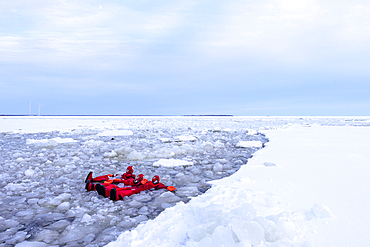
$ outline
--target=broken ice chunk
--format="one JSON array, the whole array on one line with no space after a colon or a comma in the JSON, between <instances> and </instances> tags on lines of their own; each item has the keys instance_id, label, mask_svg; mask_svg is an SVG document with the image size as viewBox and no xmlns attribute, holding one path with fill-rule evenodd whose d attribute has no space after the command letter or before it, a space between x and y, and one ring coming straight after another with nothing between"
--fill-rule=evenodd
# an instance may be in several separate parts
<instances>
[{"instance_id":1,"label":"broken ice chunk","mask_svg":"<svg viewBox=\"0 0 370 247\"><path fill-rule=\"evenodd\" d=\"M166 143L170 143L171 141L171 139L169 138L158 138L162 141L160 142Z\"/></svg>"},{"instance_id":2,"label":"broken ice chunk","mask_svg":"<svg viewBox=\"0 0 370 247\"><path fill-rule=\"evenodd\" d=\"M15 247L47 247L47 244L42 242L35 242L23 241L23 242L16 244Z\"/></svg>"},{"instance_id":3,"label":"broken ice chunk","mask_svg":"<svg viewBox=\"0 0 370 247\"><path fill-rule=\"evenodd\" d=\"M89 214L85 213L80 222L82 223L86 223L89 224L91 222L92 218Z\"/></svg>"},{"instance_id":4,"label":"broken ice chunk","mask_svg":"<svg viewBox=\"0 0 370 247\"><path fill-rule=\"evenodd\" d=\"M98 136L129 136L133 135L133 132L129 130L113 130L111 131L105 131L101 133L98 134Z\"/></svg>"},{"instance_id":5,"label":"broken ice chunk","mask_svg":"<svg viewBox=\"0 0 370 247\"><path fill-rule=\"evenodd\" d=\"M168 167L183 166L189 166L193 165L193 162L183 160L173 159L161 159L156 162L153 163L153 166L157 167L162 166Z\"/></svg>"},{"instance_id":6,"label":"broken ice chunk","mask_svg":"<svg viewBox=\"0 0 370 247\"><path fill-rule=\"evenodd\" d=\"M58 210L63 211L68 211L70 208L70 203L68 202L64 202L60 204L57 208Z\"/></svg>"},{"instance_id":7,"label":"broken ice chunk","mask_svg":"<svg viewBox=\"0 0 370 247\"><path fill-rule=\"evenodd\" d=\"M188 135L181 135L183 136L179 136L175 137L175 141L196 141L196 138L194 136Z\"/></svg>"},{"instance_id":8,"label":"broken ice chunk","mask_svg":"<svg viewBox=\"0 0 370 247\"><path fill-rule=\"evenodd\" d=\"M262 142L260 141L239 141L237 145L236 146L241 148L256 147L258 147L256 148L262 147Z\"/></svg>"},{"instance_id":9,"label":"broken ice chunk","mask_svg":"<svg viewBox=\"0 0 370 247\"><path fill-rule=\"evenodd\" d=\"M30 168L28 169L24 172L26 177L32 177L35 173L35 171Z\"/></svg>"},{"instance_id":10,"label":"broken ice chunk","mask_svg":"<svg viewBox=\"0 0 370 247\"><path fill-rule=\"evenodd\" d=\"M216 163L213 167L213 171L216 172L222 172L223 168L223 167L220 163Z\"/></svg>"},{"instance_id":11,"label":"broken ice chunk","mask_svg":"<svg viewBox=\"0 0 370 247\"><path fill-rule=\"evenodd\" d=\"M145 215L140 215L132 219L136 220L134 221L137 223L145 221L149 220L147 219L149 218Z\"/></svg>"},{"instance_id":12,"label":"broken ice chunk","mask_svg":"<svg viewBox=\"0 0 370 247\"><path fill-rule=\"evenodd\" d=\"M263 165L267 167L272 167L276 166L276 164L271 162L264 162Z\"/></svg>"},{"instance_id":13,"label":"broken ice chunk","mask_svg":"<svg viewBox=\"0 0 370 247\"><path fill-rule=\"evenodd\" d=\"M128 160L141 160L145 159L145 155L144 155L141 153L136 151L132 151L127 157Z\"/></svg>"},{"instance_id":14,"label":"broken ice chunk","mask_svg":"<svg viewBox=\"0 0 370 247\"><path fill-rule=\"evenodd\" d=\"M183 187L181 188L180 188L176 190L176 194L181 197L193 197L199 194L199 191L197 187Z\"/></svg>"},{"instance_id":15,"label":"broken ice chunk","mask_svg":"<svg viewBox=\"0 0 370 247\"><path fill-rule=\"evenodd\" d=\"M333 216L332 212L330 210L327 205L315 203L312 208L311 210L314 215L319 218L332 218Z\"/></svg>"}]
</instances>

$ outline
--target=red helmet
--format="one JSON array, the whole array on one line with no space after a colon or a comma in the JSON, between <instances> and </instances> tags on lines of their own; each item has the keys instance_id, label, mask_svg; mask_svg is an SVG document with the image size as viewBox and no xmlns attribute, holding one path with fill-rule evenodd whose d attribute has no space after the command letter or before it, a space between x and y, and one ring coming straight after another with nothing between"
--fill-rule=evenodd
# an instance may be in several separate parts
<instances>
[{"instance_id":1,"label":"red helmet","mask_svg":"<svg viewBox=\"0 0 370 247\"><path fill-rule=\"evenodd\" d=\"M143 181L144 175L143 174L139 174L136 179L137 180L141 181L142 179Z\"/></svg>"},{"instance_id":2,"label":"red helmet","mask_svg":"<svg viewBox=\"0 0 370 247\"><path fill-rule=\"evenodd\" d=\"M139 174L133 182L135 185L141 184L141 182L143 179L144 175L143 174Z\"/></svg>"},{"instance_id":3,"label":"red helmet","mask_svg":"<svg viewBox=\"0 0 370 247\"><path fill-rule=\"evenodd\" d=\"M133 169L132 166L128 166L126 172L127 173L133 174L131 173L133 173Z\"/></svg>"},{"instance_id":4,"label":"red helmet","mask_svg":"<svg viewBox=\"0 0 370 247\"><path fill-rule=\"evenodd\" d=\"M153 184L155 184L159 183L160 179L158 175L154 175L156 176L153 176L152 181Z\"/></svg>"}]
</instances>

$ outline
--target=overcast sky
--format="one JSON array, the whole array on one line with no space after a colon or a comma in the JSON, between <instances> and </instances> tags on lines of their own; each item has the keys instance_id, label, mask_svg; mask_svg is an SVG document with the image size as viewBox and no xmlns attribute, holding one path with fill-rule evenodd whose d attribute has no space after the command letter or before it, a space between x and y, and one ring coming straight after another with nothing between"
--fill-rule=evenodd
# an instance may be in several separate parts
<instances>
[{"instance_id":1,"label":"overcast sky","mask_svg":"<svg viewBox=\"0 0 370 247\"><path fill-rule=\"evenodd\" d=\"M53 1L37 0L0 0L0 114L29 114L29 100L33 99L31 109L32 115L38 115L39 105L42 115L177 115L200 114L267 115L370 115L370 2L366 0L253 0L204 1L185 0L57 0Z\"/></svg>"}]
</instances>

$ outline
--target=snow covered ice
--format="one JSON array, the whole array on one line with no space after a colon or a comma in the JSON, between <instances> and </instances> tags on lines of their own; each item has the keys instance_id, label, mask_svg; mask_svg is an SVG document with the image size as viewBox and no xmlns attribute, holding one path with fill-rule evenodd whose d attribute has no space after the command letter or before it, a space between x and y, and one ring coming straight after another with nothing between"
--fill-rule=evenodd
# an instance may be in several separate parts
<instances>
[{"instance_id":1,"label":"snow covered ice","mask_svg":"<svg viewBox=\"0 0 370 247\"><path fill-rule=\"evenodd\" d=\"M323 240L322 233L328 235L326 225L343 226L343 222L332 224L346 209L333 207L333 203L313 192L308 193L312 198L308 204L301 197L307 194L307 190L317 191L314 183L300 176L298 166L288 166L287 159L301 150L293 147L301 141L289 139L283 146L290 148L291 152L280 155L270 153L279 148L273 143L283 139L278 134L293 128L299 129L295 136L312 126L345 126L342 132L353 131L349 127L361 130L364 135L369 134L360 126L370 126L369 118L301 118L241 117L0 117L0 175L2 187L0 217L1 227L0 246L99 246L153 246L318 246L337 245ZM177 187L175 193L163 190L148 191L114 202L100 196L95 191L86 192L83 181L90 170L96 176L111 173L124 173L128 165L133 165L135 174L143 173L147 179L159 174L162 183ZM355 166L359 167L363 160L362 153L351 152ZM331 160L321 156L324 161L322 174L327 174L325 164L332 168ZM316 165L305 171L307 177L317 172ZM356 236L362 234L359 230L350 232ZM302 187L301 181L305 182L310 188ZM291 171L290 177L282 171ZM359 138L358 143L362 144L363 140ZM342 164L335 160L337 166Z\"/></svg>"},{"instance_id":2,"label":"snow covered ice","mask_svg":"<svg viewBox=\"0 0 370 247\"><path fill-rule=\"evenodd\" d=\"M210 188L209 181L231 175L237 171L260 147L237 148L237 140L268 142L261 133L250 134L236 122L234 130L221 131L220 126L224 120L220 119L209 119L202 121L186 118L155 119L147 118L95 119L91 121L105 122L107 126L76 126L62 130L58 127L53 131L31 130L1 131L1 183L4 193L0 196L2 200L1 220L4 224L1 235L1 243L9 246L22 242L43 242L49 245L60 245L73 246L92 245L101 246L113 240L123 231L134 228L141 222L154 218L166 208L173 206L180 201L187 202L193 197L203 193ZM159 175L163 184L176 186L178 190L174 193L161 190L143 192L120 201L114 202L100 196L95 192L85 192L83 181L90 170L96 176L111 173L124 173L128 165L133 165L135 174L143 173L149 180L153 175ZM19 121L46 121L40 125L60 123L65 118L20 118ZM80 121L84 124L92 124L90 119L77 119L76 123ZM2 119L2 123L15 119Z\"/></svg>"}]
</instances>

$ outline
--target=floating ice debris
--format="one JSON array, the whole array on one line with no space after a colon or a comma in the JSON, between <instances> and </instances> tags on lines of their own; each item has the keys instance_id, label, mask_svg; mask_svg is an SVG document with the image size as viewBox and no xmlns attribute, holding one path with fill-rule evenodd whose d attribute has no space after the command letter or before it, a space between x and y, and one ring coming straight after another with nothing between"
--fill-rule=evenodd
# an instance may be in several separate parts
<instances>
[{"instance_id":1,"label":"floating ice debris","mask_svg":"<svg viewBox=\"0 0 370 247\"><path fill-rule=\"evenodd\" d=\"M19 243L14 246L17 247L46 247L49 246L45 243L41 242L35 242L25 241L20 243Z\"/></svg>"},{"instance_id":2,"label":"floating ice debris","mask_svg":"<svg viewBox=\"0 0 370 247\"><path fill-rule=\"evenodd\" d=\"M64 202L62 203L59 205L58 205L57 209L61 211L68 211L70 208L70 203L68 202Z\"/></svg>"},{"instance_id":3,"label":"floating ice debris","mask_svg":"<svg viewBox=\"0 0 370 247\"><path fill-rule=\"evenodd\" d=\"M193 136L189 135L183 135L175 137L175 141L194 141L198 140Z\"/></svg>"},{"instance_id":4,"label":"floating ice debris","mask_svg":"<svg viewBox=\"0 0 370 247\"><path fill-rule=\"evenodd\" d=\"M161 159L156 162L153 163L153 166L158 167L163 166L168 167L185 166L189 166L193 165L193 162L188 161L184 160L174 159Z\"/></svg>"},{"instance_id":5,"label":"floating ice debris","mask_svg":"<svg viewBox=\"0 0 370 247\"><path fill-rule=\"evenodd\" d=\"M112 130L110 131L105 131L101 133L98 134L98 136L129 136L133 135L133 132L129 130Z\"/></svg>"},{"instance_id":6,"label":"floating ice debris","mask_svg":"<svg viewBox=\"0 0 370 247\"><path fill-rule=\"evenodd\" d=\"M110 152L106 152L102 155L105 157L110 157L110 158L118 156L118 154L114 151L113 150Z\"/></svg>"},{"instance_id":7,"label":"floating ice debris","mask_svg":"<svg viewBox=\"0 0 370 247\"><path fill-rule=\"evenodd\" d=\"M24 173L25 173L25 176L30 177L32 177L35 173L35 171L31 169L27 169Z\"/></svg>"},{"instance_id":8,"label":"floating ice debris","mask_svg":"<svg viewBox=\"0 0 370 247\"><path fill-rule=\"evenodd\" d=\"M26 160L20 157L16 159L17 164L18 163L21 163L25 161Z\"/></svg>"},{"instance_id":9,"label":"floating ice debris","mask_svg":"<svg viewBox=\"0 0 370 247\"><path fill-rule=\"evenodd\" d=\"M235 146L243 148L252 147L258 147L256 148L262 147L262 142L260 141L239 141L237 145Z\"/></svg>"},{"instance_id":10,"label":"floating ice debris","mask_svg":"<svg viewBox=\"0 0 370 247\"><path fill-rule=\"evenodd\" d=\"M248 129L247 132L249 135L256 135L259 133L257 131L252 129Z\"/></svg>"},{"instance_id":11,"label":"floating ice debris","mask_svg":"<svg viewBox=\"0 0 370 247\"><path fill-rule=\"evenodd\" d=\"M241 188L241 193L223 189L215 182L235 173L251 157L256 148L237 148L238 141L268 141L264 135L253 130L276 129L293 122L326 125L370 125L369 117L366 121L343 121L339 118L327 118L283 119L274 122L269 118L165 118L102 118L77 118L21 118L1 118L0 128L0 184L3 189L0 195L1 212L0 223L0 246L86 246L103 247L122 233L133 233L134 240L127 237L125 244L133 240L139 246L216 246L224 240L235 246L314 246L301 242L290 241L292 237L307 236L300 224L307 224L312 228L324 218L332 215L326 207L319 204L313 207L310 214L292 211L294 217L273 215L287 208L279 195L287 196L284 186L277 196L257 189L260 182L255 176L252 182L248 173L244 176L237 175L223 180L230 182L233 188ZM96 176L109 173L123 173L128 165L134 166L135 173L144 173L149 180L152 175L160 175L162 183L176 186L178 191L166 193L159 190L147 191L114 203L94 192L86 192L83 182L88 172L93 171ZM167 166L152 167L155 161L170 158L193 162L192 166ZM97 133L117 128L131 130L134 134L112 139ZM362 139L369 140L366 128L359 130L356 142L363 143ZM12 132L16 128L6 124L10 122L24 124L22 133ZM269 156L257 163L262 172L272 172L270 168L262 167ZM144 159L131 160L135 155L127 156L134 151L143 154ZM366 236L366 226L356 228L362 236ZM258 217L244 203L254 204ZM194 198L198 193L207 199L203 202L199 201L200 197ZM181 207L189 204L188 211L180 211ZM147 242L140 244L139 236L143 236ZM348 169L356 169L359 156L355 156L356 165ZM285 184L273 178L279 187ZM58 126L66 128L76 130L62 131ZM175 139L179 136L195 137L191 138ZM270 144L282 139L276 137ZM335 211L336 217L341 217L340 212ZM364 215L365 210L359 211L358 215ZM62 139L75 141L63 143ZM286 139L286 146L293 139ZM47 127L48 133L40 125ZM151 221L158 216L159 221ZM359 242L355 237L351 242ZM348 134L345 128L341 133ZM152 226L144 230L145 225ZM149 219L145 224L138 224ZM349 154L357 154L352 150ZM334 149L336 155L341 155Z\"/></svg>"},{"instance_id":12,"label":"floating ice debris","mask_svg":"<svg viewBox=\"0 0 370 247\"><path fill-rule=\"evenodd\" d=\"M181 197L185 196L190 197L191 197L195 196L199 194L199 191L197 187L182 187L176 190L176 194Z\"/></svg>"},{"instance_id":13,"label":"floating ice debris","mask_svg":"<svg viewBox=\"0 0 370 247\"><path fill-rule=\"evenodd\" d=\"M158 139L162 141L160 142L166 143L170 143L171 141L171 139L169 138L160 138Z\"/></svg>"},{"instance_id":14,"label":"floating ice debris","mask_svg":"<svg viewBox=\"0 0 370 247\"><path fill-rule=\"evenodd\" d=\"M112 241L123 231L133 229L141 222L156 218L162 211L175 205L180 202L188 202L191 198L204 193L211 187L208 181L222 178L233 174L250 157L254 150L242 150L235 147L234 140L243 140L246 128L238 124L233 132L211 132L214 120L198 121L193 124L186 119L179 122L175 119L167 121L152 119L124 119L125 125L134 127L130 131L114 130L114 126L110 128L100 128L89 127L68 131L58 131L34 133L8 134L0 134L0 164L2 168L0 175L0 181L3 191L0 197L0 203L3 209L0 219L1 240L0 244L27 246L103 246ZM167 193L163 190L146 191L139 194L114 203L108 199L98 195L95 191L86 193L83 182L88 172L93 171L95 176L111 173L123 174L128 165L132 165L136 174L143 173L149 179L155 175L159 175L162 183L177 187L178 191ZM250 140L268 141L263 135L259 135ZM222 125L223 119L215 119L224 130L229 121ZM117 136L113 142L108 136ZM90 123L82 126L92 126ZM157 161L157 166L152 166ZM130 138L124 138L126 134Z\"/></svg>"},{"instance_id":15,"label":"floating ice debris","mask_svg":"<svg viewBox=\"0 0 370 247\"><path fill-rule=\"evenodd\" d=\"M218 163L214 165L213 166L213 171L216 172L222 172L223 168L222 164Z\"/></svg>"},{"instance_id":16,"label":"floating ice debris","mask_svg":"<svg viewBox=\"0 0 370 247\"><path fill-rule=\"evenodd\" d=\"M141 160L145 159L145 155L140 152L136 151L132 151L127 157L128 160L133 160L131 161L137 160Z\"/></svg>"},{"instance_id":17,"label":"floating ice debris","mask_svg":"<svg viewBox=\"0 0 370 247\"><path fill-rule=\"evenodd\" d=\"M71 138L65 138L55 137L57 138L47 139L36 140L34 139L27 139L26 142L27 145L33 145L40 148L50 147L54 147L58 146L58 144L70 143L74 143L78 141Z\"/></svg>"},{"instance_id":18,"label":"floating ice debris","mask_svg":"<svg viewBox=\"0 0 370 247\"><path fill-rule=\"evenodd\" d=\"M276 164L272 162L264 162L263 165L267 167L272 167L276 166Z\"/></svg>"},{"instance_id":19,"label":"floating ice debris","mask_svg":"<svg viewBox=\"0 0 370 247\"><path fill-rule=\"evenodd\" d=\"M92 218L89 214L84 214L84 215L81 220L81 223L85 223L89 224L91 222Z\"/></svg>"},{"instance_id":20,"label":"floating ice debris","mask_svg":"<svg viewBox=\"0 0 370 247\"><path fill-rule=\"evenodd\" d=\"M84 144L88 146L94 147L98 147L103 145L104 143L103 141L89 140L90 141L86 141Z\"/></svg>"}]
</instances>

